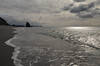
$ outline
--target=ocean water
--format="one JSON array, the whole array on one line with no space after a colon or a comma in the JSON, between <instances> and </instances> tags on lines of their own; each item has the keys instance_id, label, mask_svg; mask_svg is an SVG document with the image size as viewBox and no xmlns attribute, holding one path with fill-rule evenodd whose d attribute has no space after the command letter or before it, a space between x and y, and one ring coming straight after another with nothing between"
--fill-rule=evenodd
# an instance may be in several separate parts
<instances>
[{"instance_id":1,"label":"ocean water","mask_svg":"<svg viewBox=\"0 0 100 66\"><path fill-rule=\"evenodd\" d=\"M98 66L100 65L99 61L100 63L100 27L69 27L51 28L47 27L39 28L41 27L24 28L18 27L20 28L14 28L17 30L15 31L16 35L15 36L6 42L6 44L11 46L15 47L15 51L14 51L12 59L14 59L14 62L15 66Z\"/></svg>"}]
</instances>

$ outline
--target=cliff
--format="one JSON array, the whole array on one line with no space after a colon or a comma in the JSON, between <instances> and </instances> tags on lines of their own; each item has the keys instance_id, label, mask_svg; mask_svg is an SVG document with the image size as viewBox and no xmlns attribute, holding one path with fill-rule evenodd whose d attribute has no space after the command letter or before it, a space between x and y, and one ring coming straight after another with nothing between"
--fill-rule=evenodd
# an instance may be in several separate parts
<instances>
[{"instance_id":1,"label":"cliff","mask_svg":"<svg viewBox=\"0 0 100 66\"><path fill-rule=\"evenodd\" d=\"M0 17L0 25L9 25L4 19Z\"/></svg>"}]
</instances>

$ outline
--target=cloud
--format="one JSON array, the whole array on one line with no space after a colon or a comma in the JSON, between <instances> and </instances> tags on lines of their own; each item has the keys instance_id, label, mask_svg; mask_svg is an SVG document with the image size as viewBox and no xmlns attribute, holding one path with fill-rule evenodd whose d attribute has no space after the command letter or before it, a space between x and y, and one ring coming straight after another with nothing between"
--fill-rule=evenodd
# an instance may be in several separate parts
<instances>
[{"instance_id":1,"label":"cloud","mask_svg":"<svg viewBox=\"0 0 100 66\"><path fill-rule=\"evenodd\" d=\"M72 1L79 2L83 2L87 0L74 0Z\"/></svg>"},{"instance_id":2,"label":"cloud","mask_svg":"<svg viewBox=\"0 0 100 66\"><path fill-rule=\"evenodd\" d=\"M79 13L76 15L82 18L93 18L93 16L94 16L92 12L84 12L86 11Z\"/></svg>"},{"instance_id":3,"label":"cloud","mask_svg":"<svg viewBox=\"0 0 100 66\"><path fill-rule=\"evenodd\" d=\"M61 9L65 10L70 10L73 5L74 4L70 4L66 6L63 6L65 7Z\"/></svg>"},{"instance_id":4,"label":"cloud","mask_svg":"<svg viewBox=\"0 0 100 66\"><path fill-rule=\"evenodd\" d=\"M89 3L91 4L80 4L79 6L75 7L74 7L69 11L73 13L78 13L82 11L86 11L91 8L94 7L94 3Z\"/></svg>"},{"instance_id":5,"label":"cloud","mask_svg":"<svg viewBox=\"0 0 100 66\"><path fill-rule=\"evenodd\" d=\"M81 17L82 18L92 18L100 15L100 9L98 8L93 8L95 9L90 9L90 10L78 13L77 16Z\"/></svg>"},{"instance_id":6,"label":"cloud","mask_svg":"<svg viewBox=\"0 0 100 66\"><path fill-rule=\"evenodd\" d=\"M0 10L4 9L7 10L11 10L15 11L13 10L23 13L23 12L26 13L56 13L60 11L61 9L59 8L61 8L66 4L68 4L68 2L63 0L0 0ZM70 0L69 0L69 4L70 2Z\"/></svg>"},{"instance_id":7,"label":"cloud","mask_svg":"<svg viewBox=\"0 0 100 66\"><path fill-rule=\"evenodd\" d=\"M79 21L80 18L92 18L98 15L99 17L100 13L100 1L98 0L0 0L0 16L11 16L14 18L8 17L5 18L9 21L9 23L15 22L18 23L24 23L25 21L26 20L39 22L41 23L50 25L50 24L54 25L58 24L56 25L60 24L59 25L63 24L61 25L65 25L67 24L66 20L67 22L68 20L68 25L73 23L74 21L77 22ZM77 19L78 17L79 19ZM18 21L20 22L17 22Z\"/></svg>"},{"instance_id":8,"label":"cloud","mask_svg":"<svg viewBox=\"0 0 100 66\"><path fill-rule=\"evenodd\" d=\"M63 10L65 11L69 11L70 13L77 14L75 15L81 18L92 18L97 16L100 15L100 8L98 8L96 3L98 2L96 1L92 2L86 3L81 3L77 5L74 3L73 4L73 5L66 7L65 6Z\"/></svg>"}]
</instances>

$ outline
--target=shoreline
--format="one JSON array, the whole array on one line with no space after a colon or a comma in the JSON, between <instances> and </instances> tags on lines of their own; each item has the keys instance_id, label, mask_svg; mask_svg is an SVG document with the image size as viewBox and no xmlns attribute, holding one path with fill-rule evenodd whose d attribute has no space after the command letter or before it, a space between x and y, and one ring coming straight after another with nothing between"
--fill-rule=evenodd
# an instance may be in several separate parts
<instances>
[{"instance_id":1,"label":"shoreline","mask_svg":"<svg viewBox=\"0 0 100 66\"><path fill-rule=\"evenodd\" d=\"M22 62L18 59L17 58L17 57L20 52L19 49L21 48L19 47L18 47L10 42L14 39L16 39L15 35L13 38L11 38L4 43L7 43L5 44L14 48L14 51L11 53L13 54L11 58L12 60L13 58L13 64L14 62L15 66L23 66L19 63ZM16 63L16 61L17 61L17 62Z\"/></svg>"}]
</instances>

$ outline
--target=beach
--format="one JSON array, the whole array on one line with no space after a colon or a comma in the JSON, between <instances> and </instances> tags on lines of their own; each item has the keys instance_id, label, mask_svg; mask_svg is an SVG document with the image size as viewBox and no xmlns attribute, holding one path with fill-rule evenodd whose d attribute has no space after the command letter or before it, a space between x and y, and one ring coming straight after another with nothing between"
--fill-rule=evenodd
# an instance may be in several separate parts
<instances>
[{"instance_id":1,"label":"beach","mask_svg":"<svg viewBox=\"0 0 100 66\"><path fill-rule=\"evenodd\" d=\"M99 37L100 33L99 31L100 29L99 27L73 27L75 28L71 27L59 28L60 29L55 28L35 27L30 28L22 27L18 27L17 26L16 31L13 32L17 34L16 35L7 41L6 40L6 44L11 46L15 47L12 58L14 61L15 66L51 66L49 65L56 66L98 66L100 65L99 60L100 62L100 44L99 46L100 39L99 41L100 35Z\"/></svg>"},{"instance_id":2,"label":"beach","mask_svg":"<svg viewBox=\"0 0 100 66\"><path fill-rule=\"evenodd\" d=\"M100 39L100 31L99 33L100 28L98 27L74 27L74 30L73 27L57 28L34 27L29 28L23 27L17 27L13 29L13 27L1 26L0 29L2 35L0 37L0 44L1 42L0 49L0 53L1 51L0 57L0 61L2 61L3 63L0 62L0 65L5 66L40 66L75 66L98 66L100 65L99 61L100 61L100 42L99 37ZM15 35L13 34L16 33Z\"/></svg>"},{"instance_id":3,"label":"beach","mask_svg":"<svg viewBox=\"0 0 100 66\"><path fill-rule=\"evenodd\" d=\"M6 41L13 37L14 33L12 32L14 31L13 27L7 26L0 26L0 66L14 66L13 61L11 58L12 56L12 54L14 50L14 48L5 44L5 40Z\"/></svg>"}]
</instances>

